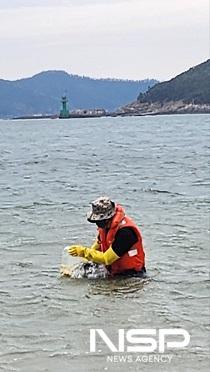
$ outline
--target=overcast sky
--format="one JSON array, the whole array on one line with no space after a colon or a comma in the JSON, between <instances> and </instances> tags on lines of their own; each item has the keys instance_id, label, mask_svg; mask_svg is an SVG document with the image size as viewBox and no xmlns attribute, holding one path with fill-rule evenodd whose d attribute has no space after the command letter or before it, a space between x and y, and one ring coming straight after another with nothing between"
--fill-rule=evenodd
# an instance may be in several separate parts
<instances>
[{"instance_id":1,"label":"overcast sky","mask_svg":"<svg viewBox=\"0 0 210 372\"><path fill-rule=\"evenodd\" d=\"M155 78L159 80L166 80L199 63L209 58L209 0L0 0L0 78L13 79L29 76L44 70L54 69L64 70L70 73L95 77L109 77L135 79Z\"/></svg>"}]
</instances>

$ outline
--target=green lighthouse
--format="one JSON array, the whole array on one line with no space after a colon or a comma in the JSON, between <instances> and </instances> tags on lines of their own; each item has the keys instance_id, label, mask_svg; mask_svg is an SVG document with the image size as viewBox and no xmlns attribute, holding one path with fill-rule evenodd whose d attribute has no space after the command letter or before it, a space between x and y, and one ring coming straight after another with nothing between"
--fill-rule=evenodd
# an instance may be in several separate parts
<instances>
[{"instance_id":1,"label":"green lighthouse","mask_svg":"<svg viewBox=\"0 0 210 372\"><path fill-rule=\"evenodd\" d=\"M63 95L61 100L62 108L61 107L59 118L69 118L70 114L69 116L68 104L68 100L66 96L67 95Z\"/></svg>"}]
</instances>

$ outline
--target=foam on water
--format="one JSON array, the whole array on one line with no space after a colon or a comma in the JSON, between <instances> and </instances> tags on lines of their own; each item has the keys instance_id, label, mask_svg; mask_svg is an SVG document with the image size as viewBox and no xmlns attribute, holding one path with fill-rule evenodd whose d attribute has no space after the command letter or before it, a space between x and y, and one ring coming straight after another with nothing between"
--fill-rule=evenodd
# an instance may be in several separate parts
<instances>
[{"instance_id":1,"label":"foam on water","mask_svg":"<svg viewBox=\"0 0 210 372\"><path fill-rule=\"evenodd\" d=\"M108 272L105 267L104 265L96 264L88 261L79 257L72 257L68 252L69 246L65 247L62 253L62 258L60 268L60 273L62 277L70 277L73 279L80 279L84 278L91 279L99 279L108 277Z\"/></svg>"},{"instance_id":2,"label":"foam on water","mask_svg":"<svg viewBox=\"0 0 210 372\"><path fill-rule=\"evenodd\" d=\"M62 277L66 277L65 276L69 277L73 279L80 279L84 278L91 279L103 279L107 278L109 274L104 265L95 264L90 262L91 263L84 263L80 263L72 266L61 264L60 269L60 273Z\"/></svg>"}]
</instances>

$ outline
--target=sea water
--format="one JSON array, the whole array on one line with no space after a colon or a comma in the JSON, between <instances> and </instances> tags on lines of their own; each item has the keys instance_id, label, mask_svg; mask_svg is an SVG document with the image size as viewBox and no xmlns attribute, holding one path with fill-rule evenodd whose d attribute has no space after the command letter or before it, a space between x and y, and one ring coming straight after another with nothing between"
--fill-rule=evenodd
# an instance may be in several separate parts
<instances>
[{"instance_id":1,"label":"sea water","mask_svg":"<svg viewBox=\"0 0 210 372\"><path fill-rule=\"evenodd\" d=\"M209 115L173 115L167 116L63 120L0 121L0 336L0 367L2 371L34 372L81 371L165 371L207 371L209 367L209 301L209 278L208 274L209 252L209 169L208 165L209 149ZM62 251L65 246L73 244L91 245L96 236L95 226L86 222L86 214L89 210L91 201L104 194L123 205L128 215L134 219L142 231L146 256L147 279L128 278L94 280L61 278L59 273ZM103 329L116 345L118 329L146 328L185 328L191 335L189 347L168 351L172 358L170 363L150 363L144 358L138 363L108 362L107 357L110 353L100 338L97 353L90 353L89 336L91 328Z\"/></svg>"}]
</instances>

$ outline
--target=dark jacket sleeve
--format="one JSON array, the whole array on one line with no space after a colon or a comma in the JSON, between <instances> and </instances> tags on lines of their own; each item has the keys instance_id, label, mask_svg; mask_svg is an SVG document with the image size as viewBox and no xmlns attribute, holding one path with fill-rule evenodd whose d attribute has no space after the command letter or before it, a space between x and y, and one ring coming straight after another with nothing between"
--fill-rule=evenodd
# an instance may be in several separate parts
<instances>
[{"instance_id":1,"label":"dark jacket sleeve","mask_svg":"<svg viewBox=\"0 0 210 372\"><path fill-rule=\"evenodd\" d=\"M115 253L120 257L124 255L138 240L138 239L133 229L129 227L125 227L117 231L114 242L112 244L112 248Z\"/></svg>"}]
</instances>

